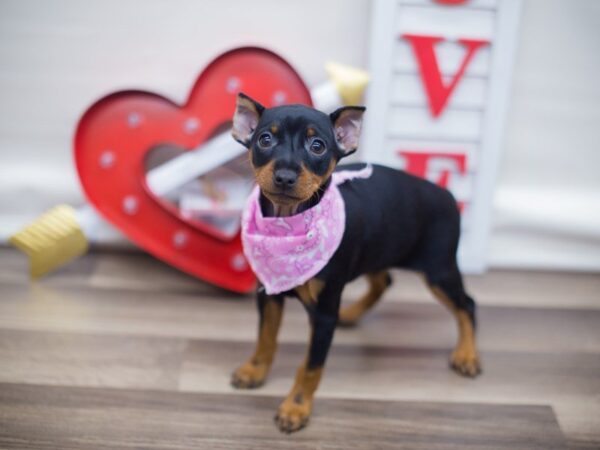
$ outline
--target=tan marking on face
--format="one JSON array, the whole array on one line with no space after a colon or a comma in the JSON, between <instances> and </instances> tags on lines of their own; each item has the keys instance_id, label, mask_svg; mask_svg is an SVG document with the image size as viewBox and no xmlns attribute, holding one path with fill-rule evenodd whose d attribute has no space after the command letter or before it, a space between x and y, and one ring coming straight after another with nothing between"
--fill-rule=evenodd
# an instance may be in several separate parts
<instances>
[{"instance_id":1,"label":"tan marking on face","mask_svg":"<svg viewBox=\"0 0 600 450\"><path fill-rule=\"evenodd\" d=\"M316 278L312 278L302 285L295 288L295 291L298 295L303 303L307 306L315 305L318 299L318 296L326 284L321 280Z\"/></svg>"},{"instance_id":2,"label":"tan marking on face","mask_svg":"<svg viewBox=\"0 0 600 450\"><path fill-rule=\"evenodd\" d=\"M307 135L308 137L312 137L316 135L316 130L315 132L314 128L309 127L307 130Z\"/></svg>"},{"instance_id":3,"label":"tan marking on face","mask_svg":"<svg viewBox=\"0 0 600 450\"><path fill-rule=\"evenodd\" d=\"M293 215L302 200L300 200L270 195L278 190L273 183L275 161L271 161L265 165L259 167L253 166L255 174L255 178L263 194L274 206L276 211L275 212L277 216L286 216ZM290 194L295 197L298 195L292 191Z\"/></svg>"},{"instance_id":4,"label":"tan marking on face","mask_svg":"<svg viewBox=\"0 0 600 450\"><path fill-rule=\"evenodd\" d=\"M296 186L297 196L305 201L311 198L314 194L325 182L331 175L337 163L332 159L326 172L322 177L310 171L303 163Z\"/></svg>"},{"instance_id":5,"label":"tan marking on face","mask_svg":"<svg viewBox=\"0 0 600 450\"><path fill-rule=\"evenodd\" d=\"M275 135L276 134L278 133L279 129L277 125L278 124L273 123L272 125L271 123L270 129L271 133Z\"/></svg>"},{"instance_id":6,"label":"tan marking on face","mask_svg":"<svg viewBox=\"0 0 600 450\"><path fill-rule=\"evenodd\" d=\"M274 171L274 167L275 161L271 161L265 165L259 167L253 166L257 183L263 192L266 191L274 191L273 181Z\"/></svg>"},{"instance_id":7,"label":"tan marking on face","mask_svg":"<svg viewBox=\"0 0 600 450\"><path fill-rule=\"evenodd\" d=\"M322 176L317 175L307 169L305 165L302 165L295 188L289 192L289 195L296 198L289 198L272 195L269 194L279 191L273 183L275 161L271 161L266 165L259 167L253 166L255 174L255 178L263 194L275 207L275 214L278 216L289 216L295 214L299 205L304 202L310 199L319 188L330 176L336 165L336 161L332 159L326 173Z\"/></svg>"}]
</instances>

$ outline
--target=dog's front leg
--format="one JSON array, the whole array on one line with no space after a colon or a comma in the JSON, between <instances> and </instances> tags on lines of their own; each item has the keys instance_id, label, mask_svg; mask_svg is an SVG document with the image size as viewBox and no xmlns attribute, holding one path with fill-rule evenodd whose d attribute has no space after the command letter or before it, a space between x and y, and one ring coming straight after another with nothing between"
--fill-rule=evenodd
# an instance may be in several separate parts
<instances>
[{"instance_id":1,"label":"dog's front leg","mask_svg":"<svg viewBox=\"0 0 600 450\"><path fill-rule=\"evenodd\" d=\"M231 383L234 387L239 388L247 389L260 387L264 382L267 376L271 366L277 346L277 336L279 329L283 312L283 298L279 296L270 296L265 293L264 288L259 287L257 294L257 305L259 313L259 328L258 339L254 353L248 360L233 373Z\"/></svg>"},{"instance_id":2,"label":"dog's front leg","mask_svg":"<svg viewBox=\"0 0 600 450\"><path fill-rule=\"evenodd\" d=\"M340 301L341 291L333 293L326 288L314 305L306 305L311 325L310 341L307 356L303 364L298 368L294 385L286 398L281 404L275 417L275 421L281 431L289 433L299 430L307 424L312 410L313 398L321 378L326 357L332 341L338 318L338 312Z\"/></svg>"}]
</instances>

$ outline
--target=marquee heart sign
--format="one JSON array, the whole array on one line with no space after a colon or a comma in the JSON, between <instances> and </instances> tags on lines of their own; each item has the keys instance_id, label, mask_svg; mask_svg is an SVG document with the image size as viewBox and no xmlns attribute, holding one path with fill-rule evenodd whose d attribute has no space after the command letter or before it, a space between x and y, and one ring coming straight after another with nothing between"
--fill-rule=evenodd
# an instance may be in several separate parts
<instances>
[{"instance_id":1,"label":"marquee heart sign","mask_svg":"<svg viewBox=\"0 0 600 450\"><path fill-rule=\"evenodd\" d=\"M300 77L286 61L268 50L253 47L236 49L222 55L210 63L200 75L184 105L179 105L157 94L141 91L124 91L111 94L99 100L86 111L79 122L75 137L75 159L80 180L88 199L103 216L135 243L158 258L186 272L227 289L238 292L248 292L255 286L255 278L243 255L239 233L232 237L219 236L197 221L192 221L173 206L153 194L146 182L145 160L149 151L158 146L166 144L188 150L196 148L229 123L234 111L236 93L243 91L267 106L289 103L311 104L310 93Z\"/></svg>"}]
</instances>

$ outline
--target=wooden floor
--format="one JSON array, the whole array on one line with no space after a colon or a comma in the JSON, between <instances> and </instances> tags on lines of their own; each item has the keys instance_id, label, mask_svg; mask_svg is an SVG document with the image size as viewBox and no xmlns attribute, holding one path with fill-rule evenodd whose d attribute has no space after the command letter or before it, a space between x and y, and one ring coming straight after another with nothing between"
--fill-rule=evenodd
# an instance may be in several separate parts
<instances>
[{"instance_id":1,"label":"wooden floor","mask_svg":"<svg viewBox=\"0 0 600 450\"><path fill-rule=\"evenodd\" d=\"M457 334L449 314L431 298L416 276L399 272L383 303L355 329L338 329L309 428L289 436L279 433L272 421L276 407L291 385L295 369L304 356L308 328L304 312L297 302L287 302L278 356L268 383L260 391L240 392L229 387L229 373L251 352L257 321L252 297L233 295L194 280L145 255L100 253L89 255L61 271L33 284L26 279L26 259L11 249L0 249L0 449L105 449L128 448L177 449L205 448L210 449L383 449L600 448L600 275L495 271L483 277L468 277L468 288L480 304L479 339L485 373L475 380L461 378L448 370L447 359ZM348 288L346 299L357 298L363 286L361 281Z\"/></svg>"}]
</instances>

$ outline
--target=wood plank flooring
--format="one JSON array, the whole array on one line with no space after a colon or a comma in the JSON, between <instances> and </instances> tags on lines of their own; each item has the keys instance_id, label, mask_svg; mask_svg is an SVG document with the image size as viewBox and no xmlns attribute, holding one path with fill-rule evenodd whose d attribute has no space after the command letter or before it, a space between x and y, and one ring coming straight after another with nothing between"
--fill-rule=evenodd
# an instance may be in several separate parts
<instances>
[{"instance_id":1,"label":"wood plank flooring","mask_svg":"<svg viewBox=\"0 0 600 450\"><path fill-rule=\"evenodd\" d=\"M485 373L475 381L459 377L447 369L447 359L457 333L448 313L430 298L414 276L398 273L383 303L355 329L338 329L310 427L294 435L281 435L272 423L273 412L291 385L294 372L304 355L308 329L304 312L298 303L287 301L278 355L269 382L259 391L237 392L228 385L230 371L251 352L257 323L252 297L233 295L186 276L143 254L94 253L48 278L32 283L27 280L25 258L10 249L0 249L0 448L66 449L111 448L325 448L600 448L600 276L596 274L559 274L512 272L492 272L483 277L468 277L467 284L480 304L479 338ZM346 298L357 298L363 285L359 282L348 288Z\"/></svg>"},{"instance_id":2,"label":"wood plank flooring","mask_svg":"<svg viewBox=\"0 0 600 450\"><path fill-rule=\"evenodd\" d=\"M18 448L46 448L49 442L63 449L119 448L183 449L196 448L229 449L298 448L351 449L468 449L527 448L545 450L567 448L550 406L487 405L419 402L392 402L325 399L319 403L311 425L307 429L290 436L275 432L271 419L278 402L275 397L231 395L178 393L173 392L31 386L17 384L0 386L0 403L3 407L2 416L6 427L0 434L3 445Z\"/></svg>"}]
</instances>

